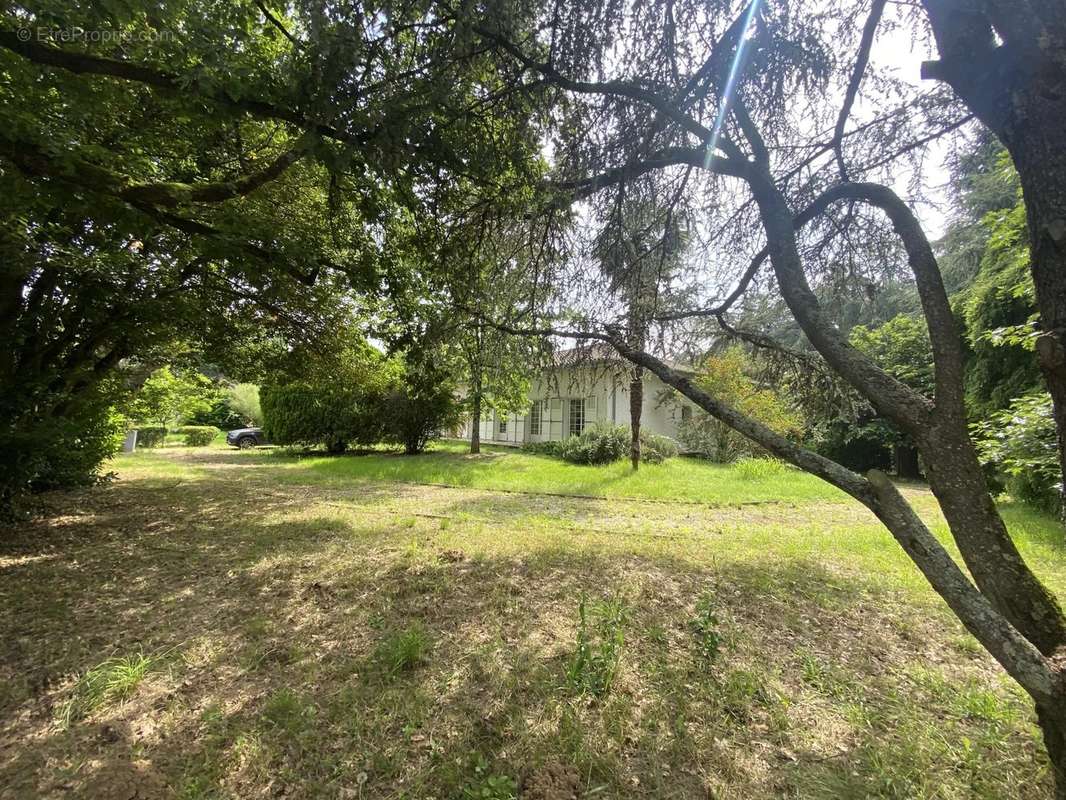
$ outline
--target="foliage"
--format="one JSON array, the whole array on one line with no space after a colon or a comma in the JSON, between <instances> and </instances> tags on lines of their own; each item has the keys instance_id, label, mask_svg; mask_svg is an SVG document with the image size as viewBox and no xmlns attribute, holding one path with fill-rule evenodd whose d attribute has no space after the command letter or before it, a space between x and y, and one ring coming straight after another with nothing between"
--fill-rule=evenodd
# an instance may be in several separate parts
<instances>
[{"instance_id":1,"label":"foliage","mask_svg":"<svg viewBox=\"0 0 1066 800\"><path fill-rule=\"evenodd\" d=\"M160 426L145 426L138 428L136 447L151 448L158 447L163 445L166 439L167 433L167 429Z\"/></svg>"},{"instance_id":2,"label":"foliage","mask_svg":"<svg viewBox=\"0 0 1066 800\"><path fill-rule=\"evenodd\" d=\"M260 393L265 431L271 442L282 445L324 445L330 453L343 453L351 444L372 444L382 440L387 430L384 415L385 394L397 379L397 366L364 341L355 340L343 343L338 352L327 354L326 359L307 365L304 379L264 385Z\"/></svg>"},{"instance_id":3,"label":"foliage","mask_svg":"<svg viewBox=\"0 0 1066 800\"><path fill-rule=\"evenodd\" d=\"M1058 459L1056 427L1052 413L1052 399L1047 393L1037 392L1018 398L1005 410L992 414L989 418L974 425L973 431L981 461L1006 477L1008 491L1018 499L1055 511L1060 508L1062 500L1061 472Z\"/></svg>"},{"instance_id":4,"label":"foliage","mask_svg":"<svg viewBox=\"0 0 1066 800\"><path fill-rule=\"evenodd\" d=\"M518 788L517 784L511 776L494 773L491 769L489 763L479 755L473 769L474 775L464 788L461 797L467 800L513 800L517 799Z\"/></svg>"},{"instance_id":5,"label":"foliage","mask_svg":"<svg viewBox=\"0 0 1066 800\"><path fill-rule=\"evenodd\" d=\"M199 412L190 416L187 422L195 426L210 426L227 431L247 426L247 421L244 417L233 410L227 399L223 397L215 401L209 410Z\"/></svg>"},{"instance_id":6,"label":"foliage","mask_svg":"<svg viewBox=\"0 0 1066 800\"><path fill-rule=\"evenodd\" d=\"M220 429L210 426L186 426L182 431L184 438L184 445L194 447L201 447L210 445L220 433Z\"/></svg>"},{"instance_id":7,"label":"foliage","mask_svg":"<svg viewBox=\"0 0 1066 800\"><path fill-rule=\"evenodd\" d=\"M629 451L629 437L628 428L607 423L597 423L587 427L581 434L568 437L561 442L559 453L562 458L573 463L595 465L611 463L625 457Z\"/></svg>"},{"instance_id":8,"label":"foliage","mask_svg":"<svg viewBox=\"0 0 1066 800\"><path fill-rule=\"evenodd\" d=\"M700 387L716 398L780 434L796 439L800 438L803 426L802 415L795 409L774 389L761 387L750 374L752 370L751 360L740 346L732 346L720 353L706 357L693 381ZM690 417L681 421L678 426L678 440L686 451L702 455L719 463L729 463L744 455L759 455L763 450L726 425L700 409L695 409Z\"/></svg>"},{"instance_id":9,"label":"foliage","mask_svg":"<svg viewBox=\"0 0 1066 800\"><path fill-rule=\"evenodd\" d=\"M443 368L419 361L406 362L403 377L386 397L383 408L384 440L403 445L406 454L411 455L423 452L429 441L459 424L461 417L460 406L456 398L456 388L454 382Z\"/></svg>"},{"instance_id":10,"label":"foliage","mask_svg":"<svg viewBox=\"0 0 1066 800\"><path fill-rule=\"evenodd\" d=\"M979 415L1007 407L1013 399L1042 385L1039 367L1034 351L1036 308L1030 265L1024 206L1020 198L1012 208L987 214L981 223L987 231L987 243L981 258L979 270L972 283L956 302L961 311L971 355L967 365L966 380L967 401L972 414Z\"/></svg>"},{"instance_id":11,"label":"foliage","mask_svg":"<svg viewBox=\"0 0 1066 800\"><path fill-rule=\"evenodd\" d=\"M852 328L849 338L851 344L869 356L883 369L900 381L930 397L934 394L934 382L932 352L926 321L917 315L900 314L876 328L859 325Z\"/></svg>"},{"instance_id":12,"label":"foliage","mask_svg":"<svg viewBox=\"0 0 1066 800\"><path fill-rule=\"evenodd\" d=\"M610 691L616 676L625 641L623 628L628 620L628 612L624 603L619 598L607 598L601 601L590 602L583 593L578 606L578 624L576 648L566 670L566 682L576 693L602 697Z\"/></svg>"},{"instance_id":13,"label":"foliage","mask_svg":"<svg viewBox=\"0 0 1066 800\"><path fill-rule=\"evenodd\" d=\"M901 438L898 431L889 423L882 419L868 419L862 420L836 419L820 422L811 433L812 445L817 452L854 471L865 472L871 469L890 470L892 463L891 446Z\"/></svg>"},{"instance_id":14,"label":"foliage","mask_svg":"<svg viewBox=\"0 0 1066 800\"><path fill-rule=\"evenodd\" d=\"M694 645L698 656L705 661L712 662L718 657L721 647L722 636L720 630L720 622L715 612L714 599L709 595L704 595L697 601L695 617L690 621L689 626L694 638Z\"/></svg>"},{"instance_id":15,"label":"foliage","mask_svg":"<svg viewBox=\"0 0 1066 800\"><path fill-rule=\"evenodd\" d=\"M100 468L105 461L117 452L126 429L126 420L115 412L111 404L117 390L105 383L82 395L79 402L61 416L41 417L34 414L23 415L10 427L0 428L0 519L23 514L28 495L47 490L91 485L102 479Z\"/></svg>"},{"instance_id":16,"label":"foliage","mask_svg":"<svg viewBox=\"0 0 1066 800\"><path fill-rule=\"evenodd\" d=\"M608 464L629 456L631 435L629 426L617 426L607 422L597 422L584 430L581 434L556 442L527 443L526 450L556 456L575 464L597 465ZM656 464L678 455L678 445L672 439L641 430L641 461Z\"/></svg>"},{"instance_id":17,"label":"foliage","mask_svg":"<svg viewBox=\"0 0 1066 800\"><path fill-rule=\"evenodd\" d=\"M209 411L217 395L210 380L200 373L187 371L176 374L167 366L154 371L135 394L131 407L131 415L137 419L155 422L166 429L196 414Z\"/></svg>"},{"instance_id":18,"label":"foliage","mask_svg":"<svg viewBox=\"0 0 1066 800\"><path fill-rule=\"evenodd\" d=\"M260 426L264 423L259 393L259 386L249 383L238 383L226 388L224 392L224 402L242 421L244 425Z\"/></svg>"},{"instance_id":19,"label":"foliage","mask_svg":"<svg viewBox=\"0 0 1066 800\"><path fill-rule=\"evenodd\" d=\"M652 433L642 428L640 432L641 456L641 461L646 463L659 464L679 455L679 447L677 442L669 437Z\"/></svg>"}]
</instances>

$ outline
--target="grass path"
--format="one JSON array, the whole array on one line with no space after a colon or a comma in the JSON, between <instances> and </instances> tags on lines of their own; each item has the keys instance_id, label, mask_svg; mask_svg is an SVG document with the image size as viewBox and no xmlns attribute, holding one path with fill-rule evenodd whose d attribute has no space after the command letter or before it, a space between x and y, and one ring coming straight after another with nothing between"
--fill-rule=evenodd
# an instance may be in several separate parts
<instances>
[{"instance_id":1,"label":"grass path","mask_svg":"<svg viewBox=\"0 0 1066 800\"><path fill-rule=\"evenodd\" d=\"M354 798L509 797L531 798L1050 797L1049 783L1028 704L939 603L871 515L805 476L789 474L788 502L775 502L781 477L747 482L729 470L683 461L645 485L621 475L549 470L539 458L506 451L471 460L450 448L419 460L380 455L329 460L207 449L169 449L116 460L119 481L95 491L48 497L50 516L5 533L0 555L0 797ZM580 694L571 681L581 597L608 634L621 634L614 684L602 698ZM1025 556L1056 591L1066 592L1061 528L1041 515L1011 505L1004 509ZM661 486L664 476L699 488L701 504L663 504L681 484ZM912 486L905 490L927 519L938 525L929 493ZM603 609L620 609L613 629Z\"/></svg>"}]
</instances>

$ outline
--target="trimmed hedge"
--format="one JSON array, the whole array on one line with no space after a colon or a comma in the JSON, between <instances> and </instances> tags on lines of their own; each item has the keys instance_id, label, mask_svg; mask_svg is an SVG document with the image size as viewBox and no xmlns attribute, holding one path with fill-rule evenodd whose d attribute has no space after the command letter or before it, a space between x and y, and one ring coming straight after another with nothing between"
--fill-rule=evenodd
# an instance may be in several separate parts
<instances>
[{"instance_id":1,"label":"trimmed hedge","mask_svg":"<svg viewBox=\"0 0 1066 800\"><path fill-rule=\"evenodd\" d=\"M167 432L166 428L159 426L146 426L138 429L137 444L138 447L151 448L160 446L164 443Z\"/></svg>"},{"instance_id":2,"label":"trimmed hedge","mask_svg":"<svg viewBox=\"0 0 1066 800\"><path fill-rule=\"evenodd\" d=\"M270 440L279 445L324 445L330 453L343 453L350 444L373 444L383 439L385 434L384 397L338 386L313 386L307 383L293 383L285 385L262 387L260 395L264 419L264 427Z\"/></svg>"},{"instance_id":3,"label":"trimmed hedge","mask_svg":"<svg viewBox=\"0 0 1066 800\"><path fill-rule=\"evenodd\" d=\"M186 446L199 447L210 445L221 432L218 428L211 426L186 426L179 431L184 434L184 443Z\"/></svg>"}]
</instances>

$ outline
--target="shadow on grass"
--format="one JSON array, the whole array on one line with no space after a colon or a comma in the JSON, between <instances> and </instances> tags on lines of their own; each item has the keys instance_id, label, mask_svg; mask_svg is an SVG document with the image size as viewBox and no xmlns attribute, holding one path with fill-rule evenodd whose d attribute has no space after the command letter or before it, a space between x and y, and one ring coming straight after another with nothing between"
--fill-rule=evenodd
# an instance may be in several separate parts
<instances>
[{"instance_id":1,"label":"shadow on grass","mask_svg":"<svg viewBox=\"0 0 1066 800\"><path fill-rule=\"evenodd\" d=\"M544 539L530 556L467 554L431 524L374 512L396 492L375 486L355 515L334 515L308 495L266 494L235 484L196 483L195 492L149 479L71 496L80 513L20 526L0 546L1 613L0 782L12 796L119 796L458 797L486 772L525 779L548 763L573 766L593 796L699 797L718 790L751 797L925 794L941 782L991 798L1020 785L1037 798L1047 789L1028 721L1005 700L994 701L1000 716L970 717L900 698L916 694L909 671L943 649L952 632L906 619L906 611L812 559L700 566L668 555L581 551L563 539ZM616 688L605 698L576 697L563 678L576 638L577 602L582 595L622 597L630 613ZM54 724L55 706L71 692L71 679L113 654L159 654L159 667L125 704L110 705L64 731ZM703 662L693 652L691 626L696 598L710 597L725 645L719 661ZM382 664L382 646L414 627L426 632L425 650L398 672ZM505 519L529 514L529 501L503 495L454 508ZM471 538L516 535L502 521L497 529L465 531ZM843 678L821 678L814 653L837 667ZM986 669L980 656L960 655L954 668Z\"/></svg>"}]
</instances>

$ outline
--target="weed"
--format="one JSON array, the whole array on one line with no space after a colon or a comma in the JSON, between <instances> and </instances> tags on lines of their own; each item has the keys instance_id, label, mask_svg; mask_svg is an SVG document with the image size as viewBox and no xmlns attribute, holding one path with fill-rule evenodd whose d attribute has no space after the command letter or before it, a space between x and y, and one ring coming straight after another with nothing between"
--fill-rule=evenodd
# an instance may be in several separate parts
<instances>
[{"instance_id":1,"label":"weed","mask_svg":"<svg viewBox=\"0 0 1066 800\"><path fill-rule=\"evenodd\" d=\"M387 675L392 676L413 669L426 661L426 656L431 644L430 636L421 624L416 623L385 638L378 646L376 652L376 660L381 664Z\"/></svg>"},{"instance_id":2,"label":"weed","mask_svg":"<svg viewBox=\"0 0 1066 800\"><path fill-rule=\"evenodd\" d=\"M70 698L59 707L58 718L64 728L83 718L99 707L109 702L124 700L132 694L154 664L153 659L140 654L109 659L86 671L74 687Z\"/></svg>"},{"instance_id":3,"label":"weed","mask_svg":"<svg viewBox=\"0 0 1066 800\"><path fill-rule=\"evenodd\" d=\"M696 603L696 616L690 621L689 626L693 634L697 655L702 659L712 663L717 657L721 649L722 639L719 629L720 622L714 611L713 599L708 595L704 595Z\"/></svg>"},{"instance_id":4,"label":"weed","mask_svg":"<svg viewBox=\"0 0 1066 800\"><path fill-rule=\"evenodd\" d=\"M576 648L568 666L566 674L567 683L575 692L601 697L609 691L615 679L624 643L624 628L628 615L627 610L621 600L609 598L599 602L590 603L583 593L578 606L579 621Z\"/></svg>"},{"instance_id":5,"label":"weed","mask_svg":"<svg viewBox=\"0 0 1066 800\"><path fill-rule=\"evenodd\" d=\"M464 788L461 796L470 800L516 800L518 787L514 779L507 775L496 774L490 771L490 765L483 757L478 756L474 766L474 775Z\"/></svg>"}]
</instances>

